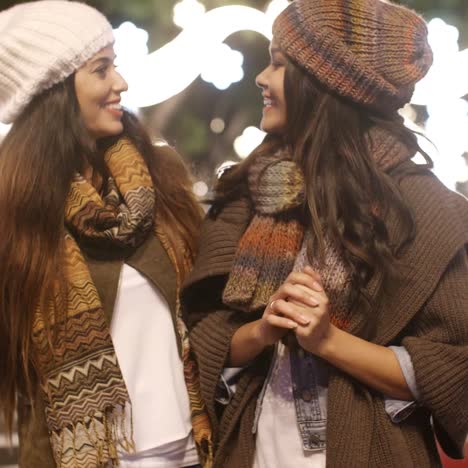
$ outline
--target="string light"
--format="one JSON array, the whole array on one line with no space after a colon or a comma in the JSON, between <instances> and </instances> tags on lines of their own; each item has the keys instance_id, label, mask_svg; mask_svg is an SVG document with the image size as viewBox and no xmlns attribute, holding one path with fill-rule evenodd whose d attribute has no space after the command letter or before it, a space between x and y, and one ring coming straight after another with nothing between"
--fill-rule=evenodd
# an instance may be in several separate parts
<instances>
[{"instance_id":1,"label":"string light","mask_svg":"<svg viewBox=\"0 0 468 468\"><path fill-rule=\"evenodd\" d=\"M428 23L429 41L433 51L434 59L433 65L426 77L417 84L411 103L427 106L429 117L425 125L425 134L435 145L429 145L422 140L421 142L434 161L434 171L437 175L449 188L454 189L457 183L468 180L468 167L462 155L468 151L468 103L462 97L468 93L468 49L460 52L458 43L459 32L456 27L447 24L437 17Z\"/></svg>"},{"instance_id":2,"label":"string light","mask_svg":"<svg viewBox=\"0 0 468 468\"><path fill-rule=\"evenodd\" d=\"M210 55L216 46L223 43L226 38L239 31L251 30L271 39L271 32L272 20L262 11L247 6L231 5L213 9L186 22L182 21L186 26L177 37L159 49L141 58L138 63L134 63L130 71L126 66L124 77L129 83L129 89L126 99L135 107L146 107L162 102L185 90L204 70L207 63L216 64ZM242 64L239 55L230 54L230 60L234 62L234 73L231 77L231 83L239 79L243 72L240 68Z\"/></svg>"}]
</instances>

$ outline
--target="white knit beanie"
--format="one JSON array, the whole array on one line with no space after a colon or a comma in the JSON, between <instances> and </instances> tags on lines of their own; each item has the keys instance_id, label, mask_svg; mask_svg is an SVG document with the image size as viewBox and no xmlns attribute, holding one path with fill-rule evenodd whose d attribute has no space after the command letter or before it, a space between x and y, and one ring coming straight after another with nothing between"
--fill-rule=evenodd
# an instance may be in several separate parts
<instances>
[{"instance_id":1,"label":"white knit beanie","mask_svg":"<svg viewBox=\"0 0 468 468\"><path fill-rule=\"evenodd\" d=\"M64 80L78 69L103 48L114 42L112 27L104 16L92 7L79 2L60 0L41 0L17 5L0 13L0 122L11 123L16 119L36 95Z\"/></svg>"}]
</instances>

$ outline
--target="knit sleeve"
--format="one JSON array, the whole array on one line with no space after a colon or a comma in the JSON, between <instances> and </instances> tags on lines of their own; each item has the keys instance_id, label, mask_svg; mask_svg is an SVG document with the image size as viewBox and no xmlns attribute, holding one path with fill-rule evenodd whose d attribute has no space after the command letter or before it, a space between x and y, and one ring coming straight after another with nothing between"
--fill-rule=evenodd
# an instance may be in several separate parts
<instances>
[{"instance_id":1,"label":"knit sleeve","mask_svg":"<svg viewBox=\"0 0 468 468\"><path fill-rule=\"evenodd\" d=\"M200 381L200 385L202 396L207 405L213 424L217 418L215 406L215 399L217 387L219 380L227 361L230 349L231 341L234 334L244 323L237 318L239 314L228 310L219 310L206 314L204 318L198 321L190 333L191 345L199 364Z\"/></svg>"},{"instance_id":2,"label":"knit sleeve","mask_svg":"<svg viewBox=\"0 0 468 468\"><path fill-rule=\"evenodd\" d=\"M417 385L420 392L420 403L431 411L438 440L446 453L453 458L463 458L463 448L468 432L468 261L466 249L462 249L453 259L446 270L435 291L414 322L417 332L405 338L402 343L410 355L414 367Z\"/></svg>"}]
</instances>

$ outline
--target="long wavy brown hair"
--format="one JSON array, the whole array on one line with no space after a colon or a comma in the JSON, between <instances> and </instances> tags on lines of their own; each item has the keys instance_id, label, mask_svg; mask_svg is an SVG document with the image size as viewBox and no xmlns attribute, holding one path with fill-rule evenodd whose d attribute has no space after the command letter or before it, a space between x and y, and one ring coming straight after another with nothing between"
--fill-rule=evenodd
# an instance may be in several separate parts
<instances>
[{"instance_id":1,"label":"long wavy brown hair","mask_svg":"<svg viewBox=\"0 0 468 468\"><path fill-rule=\"evenodd\" d=\"M364 289L375 274L379 280L378 292L390 293L394 280L399 278L398 255L413 238L415 233L415 223L411 209L402 198L398 186L399 177L391 177L379 169L369 150L368 136L370 129L377 126L392 134L414 154L421 152L427 164L396 169L401 177L410 171L427 171L432 165L430 158L418 145L416 135L403 124L403 119L396 114L388 115L361 107L328 91L296 65L288 61L286 68L284 86L287 114L287 125L282 135L268 135L262 144L242 163L228 170L217 183L211 216L215 216L228 201L247 194L245 182L249 168L259 155L272 153L286 146L292 158L303 169L306 195L301 215L304 223L312 234L308 250L309 258L316 256L324 261L325 235L342 252L344 259L353 273L353 301L359 297L369 304L370 298L365 297ZM391 243L386 221L390 212L398 217L401 228L398 241Z\"/></svg>"},{"instance_id":2,"label":"long wavy brown hair","mask_svg":"<svg viewBox=\"0 0 468 468\"><path fill-rule=\"evenodd\" d=\"M36 390L36 377L31 345L33 318L38 305L55 303L56 323L64 321L65 309L62 305L67 286L64 282L62 271L65 203L74 173L82 169L85 160L104 176L106 171L102 156L112 139L100 142L97 148L90 138L81 118L79 107L74 90L74 75L70 78L35 97L14 124L0 146L0 212L3 218L0 227L0 411L11 434L16 399L20 394L30 399ZM126 112L123 117L124 133L131 138L147 162L153 180L159 207L159 222L173 246L182 271L184 262L179 245L184 243L192 257L195 252L198 230L202 215L200 207L192 193L189 174L181 159L160 157L160 151L152 143L146 131L134 116ZM49 342L53 348L53 337L49 326ZM59 284L59 294L53 293ZM48 317L44 317L48 326Z\"/></svg>"}]
</instances>

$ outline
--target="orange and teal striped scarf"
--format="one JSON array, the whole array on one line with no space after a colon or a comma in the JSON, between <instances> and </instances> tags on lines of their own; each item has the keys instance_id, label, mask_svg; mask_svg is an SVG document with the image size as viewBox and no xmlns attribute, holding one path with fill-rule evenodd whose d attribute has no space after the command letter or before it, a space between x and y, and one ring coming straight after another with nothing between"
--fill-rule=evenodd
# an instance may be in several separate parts
<instances>
[{"instance_id":1,"label":"orange and teal striped scarf","mask_svg":"<svg viewBox=\"0 0 468 468\"><path fill-rule=\"evenodd\" d=\"M223 302L233 308L249 312L257 311L266 307L270 299L291 272L302 245L304 236L304 226L300 219L299 211L303 208L305 197L304 177L301 169L292 159L285 149L272 154L254 155L255 159L249 169L248 178L248 188L254 211L254 215L238 246L233 264L223 295ZM379 168L384 171L388 171L411 159L414 153L395 136L383 129L375 127L369 132L367 141L370 153ZM345 268L341 253L325 234L325 262L316 262L313 266L322 277L326 291L334 289L334 282L338 277L342 283L353 273ZM340 321L344 318L334 317Z\"/></svg>"},{"instance_id":2,"label":"orange and teal striped scarf","mask_svg":"<svg viewBox=\"0 0 468 468\"><path fill-rule=\"evenodd\" d=\"M33 327L33 344L37 359L37 366L45 406L46 419L55 460L58 467L82 467L91 468L109 464L118 466L118 451L132 453L135 449L131 427L125 420L126 408L132 405L121 373L100 299L79 245L87 245L97 248L118 250L139 247L148 235L156 235L165 247L178 274L178 288L180 288L181 277L174 253L164 233L158 229L156 196L152 180L144 159L128 139L122 138L104 154L105 162L110 174L105 195L101 195L78 173L72 182L65 209L66 233L64 243L64 272L67 285L65 323L55 323L53 306L37 310ZM200 396L197 367L190 351L187 332L178 306L177 311L177 326L182 342L182 356L186 383L191 405L193 429L202 464L209 467L212 460L212 439L209 420ZM54 351L49 347L46 321L56 333Z\"/></svg>"},{"instance_id":3,"label":"orange and teal striped scarf","mask_svg":"<svg viewBox=\"0 0 468 468\"><path fill-rule=\"evenodd\" d=\"M286 215L301 206L304 199L304 179L299 167L282 152L271 155L264 155L257 157L249 172L248 185L255 212L254 217L240 241L232 269L223 294L224 303L240 310L253 311L266 307L270 298L292 270L303 240L304 231L303 227L296 217Z\"/></svg>"}]
</instances>

